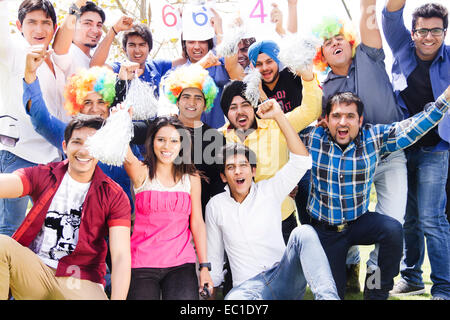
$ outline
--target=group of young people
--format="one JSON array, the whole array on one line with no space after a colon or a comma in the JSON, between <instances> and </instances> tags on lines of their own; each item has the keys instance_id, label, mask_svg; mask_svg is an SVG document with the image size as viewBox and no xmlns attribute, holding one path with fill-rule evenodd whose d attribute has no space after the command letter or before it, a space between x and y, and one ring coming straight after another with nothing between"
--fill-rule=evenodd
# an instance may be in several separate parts
<instances>
[{"instance_id":1,"label":"group of young people","mask_svg":"<svg viewBox=\"0 0 450 320\"><path fill-rule=\"evenodd\" d=\"M414 11L411 31L403 23L404 0L388 0L382 13L383 30L394 57L391 80L385 68L381 32L373 18L376 0L362 0L359 30L337 18L324 18L312 32L323 41L313 61L316 71L329 73L320 87L312 65L294 73L279 60L280 46L273 40L241 39L233 56L217 57L214 49L223 39L222 19L215 10L211 19L216 36L206 40L187 30L182 30L182 57L172 61L149 59L153 43L149 28L123 15L101 39L105 13L95 2L75 0L60 27L56 28L56 12L48 0L23 0L19 8L17 26L22 35L11 37L6 17L0 20L0 82L0 299L170 299L199 299L199 294L214 297L220 286L226 299L301 299L309 285L315 299L344 299L346 291L361 291L357 279L360 261L357 245L376 244L370 255L364 287L364 298L381 300L393 295L424 292L421 267L424 258L425 238L430 261L433 299L450 299L449 225L445 211L449 140L449 47L444 44L448 22L448 10L440 4L426 3ZM122 166L112 166L99 161L89 153L87 140L103 127L109 115L122 109L132 81L137 79L154 87L155 98L164 98L177 107L177 114L133 122L133 136ZM243 79L254 67L261 75L258 106L254 106L246 94L249 85ZM120 33L127 62L106 64L111 45ZM297 0L288 0L288 32L297 33ZM274 5L272 17L281 36L285 35L280 10ZM376 211L368 211L372 186L377 191ZM110 269L110 293L104 292L106 269ZM6 0L0 0L0 16L8 13ZM400 268L402 279L393 286ZM26 214L29 198L33 205Z\"/></svg>"}]
</instances>

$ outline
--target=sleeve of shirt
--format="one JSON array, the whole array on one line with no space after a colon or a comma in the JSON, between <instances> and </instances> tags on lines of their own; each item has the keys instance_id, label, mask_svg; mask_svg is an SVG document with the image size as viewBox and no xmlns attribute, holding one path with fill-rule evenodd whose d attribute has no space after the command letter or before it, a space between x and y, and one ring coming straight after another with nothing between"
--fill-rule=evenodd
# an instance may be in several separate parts
<instances>
[{"instance_id":1,"label":"sleeve of shirt","mask_svg":"<svg viewBox=\"0 0 450 320\"><path fill-rule=\"evenodd\" d=\"M303 87L302 92L302 104L286 115L293 128L298 132L304 129L312 123L318 119L322 112L322 91L320 88L316 79L310 81L303 81L302 83Z\"/></svg>"},{"instance_id":2,"label":"sleeve of shirt","mask_svg":"<svg viewBox=\"0 0 450 320\"><path fill-rule=\"evenodd\" d=\"M61 151L62 151L62 142L64 139L64 132L66 124L57 118L50 114L44 101L40 87L39 79L35 79L37 80L30 84L28 84L23 80L23 104L27 113L30 117L32 123L35 130L53 145ZM28 112L27 105L30 100L31 102L30 110Z\"/></svg>"},{"instance_id":3,"label":"sleeve of shirt","mask_svg":"<svg viewBox=\"0 0 450 320\"><path fill-rule=\"evenodd\" d=\"M382 126L382 139L381 152L393 152L397 150L407 148L413 144L435 126L444 116L447 113L450 103L444 99L444 95L441 95L435 103L434 103L424 111L419 113L414 116L400 122L393 123L392 125Z\"/></svg>"},{"instance_id":4,"label":"sleeve of shirt","mask_svg":"<svg viewBox=\"0 0 450 320\"><path fill-rule=\"evenodd\" d=\"M71 76L72 66L72 55L69 53L68 53L64 55L59 55L53 54L53 56L52 56L55 63L63 72L66 77L67 77Z\"/></svg>"},{"instance_id":5,"label":"sleeve of shirt","mask_svg":"<svg viewBox=\"0 0 450 320\"><path fill-rule=\"evenodd\" d=\"M14 45L14 41L13 41L10 33L9 22L9 18L8 14L9 12L8 1L1 1L0 4L0 65L3 65L7 67L11 66L14 56L15 50L12 50L12 46Z\"/></svg>"},{"instance_id":6,"label":"sleeve of shirt","mask_svg":"<svg viewBox=\"0 0 450 320\"><path fill-rule=\"evenodd\" d=\"M289 160L272 178L265 180L259 182L264 189L264 194L273 194L276 198L280 200L280 203L285 199L298 183L303 176L307 170L311 169L312 165L312 159L310 155L306 156L297 155L289 152Z\"/></svg>"},{"instance_id":7,"label":"sleeve of shirt","mask_svg":"<svg viewBox=\"0 0 450 320\"><path fill-rule=\"evenodd\" d=\"M438 132L440 137L444 140L450 143L450 114L447 112L444 116L443 120L439 123L438 128Z\"/></svg>"},{"instance_id":8,"label":"sleeve of shirt","mask_svg":"<svg viewBox=\"0 0 450 320\"><path fill-rule=\"evenodd\" d=\"M221 64L220 66L214 66L210 68L207 69L218 87L224 87L230 80L230 78L224 64L224 60L225 59L221 58L218 60L222 63Z\"/></svg>"},{"instance_id":9,"label":"sleeve of shirt","mask_svg":"<svg viewBox=\"0 0 450 320\"><path fill-rule=\"evenodd\" d=\"M214 286L217 287L223 282L223 274L224 252L224 247L222 231L216 222L215 217L217 213L215 210L221 210L214 205L214 200L210 200L206 206L205 213L205 217L207 236L207 250L208 260L211 264L211 271L210 273Z\"/></svg>"},{"instance_id":10,"label":"sleeve of shirt","mask_svg":"<svg viewBox=\"0 0 450 320\"><path fill-rule=\"evenodd\" d=\"M406 27L404 23L403 16L403 12L404 8L394 12L389 12L385 6L382 11L382 27L385 38L388 44L391 49L394 56L403 48L410 45L410 42L412 42L410 32Z\"/></svg>"},{"instance_id":11,"label":"sleeve of shirt","mask_svg":"<svg viewBox=\"0 0 450 320\"><path fill-rule=\"evenodd\" d=\"M110 207L109 214L107 222L109 227L122 226L131 228L131 209L130 202L127 196L120 186L116 182L113 186L115 195L110 201Z\"/></svg>"},{"instance_id":12,"label":"sleeve of shirt","mask_svg":"<svg viewBox=\"0 0 450 320\"><path fill-rule=\"evenodd\" d=\"M153 61L156 68L157 68L158 72L161 76L161 77L165 75L172 67L172 61L168 60L158 59Z\"/></svg>"},{"instance_id":13,"label":"sleeve of shirt","mask_svg":"<svg viewBox=\"0 0 450 320\"><path fill-rule=\"evenodd\" d=\"M23 191L21 196L19 197L23 197L31 194L32 190L33 182L33 177L34 177L33 173L36 169L36 167L25 167L27 168L22 168L15 171L12 173L19 176L22 182L23 187Z\"/></svg>"},{"instance_id":14,"label":"sleeve of shirt","mask_svg":"<svg viewBox=\"0 0 450 320\"><path fill-rule=\"evenodd\" d=\"M385 58L384 48L373 48L361 43L358 47L356 52L357 58L358 61L358 55L364 54L365 55L369 58L375 62L383 62Z\"/></svg>"}]
</instances>

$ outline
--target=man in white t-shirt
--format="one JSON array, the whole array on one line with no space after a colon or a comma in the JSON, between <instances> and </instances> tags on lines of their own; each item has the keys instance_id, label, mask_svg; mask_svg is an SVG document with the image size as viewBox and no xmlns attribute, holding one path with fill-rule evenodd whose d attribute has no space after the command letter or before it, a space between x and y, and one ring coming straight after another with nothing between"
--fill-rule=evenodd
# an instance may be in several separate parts
<instances>
[{"instance_id":1,"label":"man in white t-shirt","mask_svg":"<svg viewBox=\"0 0 450 320\"><path fill-rule=\"evenodd\" d=\"M281 204L307 170L311 168L312 163L308 152L276 101L272 99L258 106L257 114L263 119L272 119L276 121L285 137L290 154L290 160L271 178L255 183L253 179L256 172L256 155L246 146L239 144L229 144L224 147L220 161L222 167L221 178L226 185L225 191L213 197L207 204L206 215L208 259L211 263L211 275L214 283L218 285L223 281L222 270L225 250L233 273L233 289L227 294L226 299L302 299L308 282L316 299L339 299L327 258L316 233L311 226L305 225L294 229L286 247L283 239L281 223Z\"/></svg>"},{"instance_id":2,"label":"man in white t-shirt","mask_svg":"<svg viewBox=\"0 0 450 320\"><path fill-rule=\"evenodd\" d=\"M24 68L27 51L39 48L48 48L49 44L53 37L57 20L55 11L50 1L46 0L25 0L20 4L18 14L17 27L22 35L12 35L9 28L9 6L10 1L0 0L0 173L12 172L20 168L43 164L61 159L59 151L35 131L29 117L22 106ZM49 54L36 72L41 82L41 87L44 99L51 114L62 120L66 120L67 116L63 108L63 99L62 94L65 83L66 74L60 66L65 63L69 55L61 56L54 54ZM22 199L10 199L0 200L0 234L11 235L23 220L27 208L28 198Z\"/></svg>"},{"instance_id":3,"label":"man in white t-shirt","mask_svg":"<svg viewBox=\"0 0 450 320\"><path fill-rule=\"evenodd\" d=\"M71 62L66 68L70 68L68 72L69 76L81 68L88 69L92 57L91 53L92 49L96 48L102 36L102 28L106 17L103 9L93 2L85 0L77 0L69 7L68 14L55 35L55 40L53 46L55 53L60 54L69 51L70 56L72 57Z\"/></svg>"}]
</instances>

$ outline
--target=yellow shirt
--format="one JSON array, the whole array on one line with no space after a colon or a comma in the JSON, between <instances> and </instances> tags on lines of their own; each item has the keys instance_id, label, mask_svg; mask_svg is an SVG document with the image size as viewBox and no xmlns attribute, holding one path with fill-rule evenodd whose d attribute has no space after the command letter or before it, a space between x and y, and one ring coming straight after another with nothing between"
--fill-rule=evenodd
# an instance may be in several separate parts
<instances>
[{"instance_id":1,"label":"yellow shirt","mask_svg":"<svg viewBox=\"0 0 450 320\"><path fill-rule=\"evenodd\" d=\"M255 182L270 178L275 175L278 170L287 163L289 154L285 138L275 120L260 119L256 118L257 125L257 129L247 136L243 142L240 139L236 134L234 129L229 129L229 122L223 127L218 130L224 134L227 142L242 143L256 153L257 160ZM302 130L318 119L322 111L322 91L318 85L317 79L310 81L302 81L303 88L302 95L302 104L290 112L286 114L288 120L297 132ZM282 219L284 220L292 214L295 210L295 202L289 195L284 201L282 205Z\"/></svg>"}]
</instances>

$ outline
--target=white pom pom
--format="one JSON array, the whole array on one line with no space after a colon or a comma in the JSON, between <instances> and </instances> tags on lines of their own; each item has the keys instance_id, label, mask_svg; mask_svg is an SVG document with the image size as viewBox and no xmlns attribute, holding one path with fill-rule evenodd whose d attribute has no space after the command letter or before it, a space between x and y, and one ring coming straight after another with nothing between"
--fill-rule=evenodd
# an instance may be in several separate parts
<instances>
[{"instance_id":1,"label":"white pom pom","mask_svg":"<svg viewBox=\"0 0 450 320\"><path fill-rule=\"evenodd\" d=\"M124 162L129 144L133 135L133 130L131 118L128 112L129 108L121 108L116 112L111 114L106 120L106 124L93 135L88 138L86 142L87 148L91 156L106 164L116 166L121 166Z\"/></svg>"},{"instance_id":2,"label":"white pom pom","mask_svg":"<svg viewBox=\"0 0 450 320\"><path fill-rule=\"evenodd\" d=\"M312 62L316 54L317 49L322 45L322 40L319 39L312 36L304 36L296 34L290 34L283 38L279 43L280 51L278 55L279 60L293 73L296 73L308 69L308 67L312 66Z\"/></svg>"},{"instance_id":3,"label":"white pom pom","mask_svg":"<svg viewBox=\"0 0 450 320\"><path fill-rule=\"evenodd\" d=\"M133 120L145 120L153 118L157 115L158 109L158 101L154 94L156 87L149 84L136 77L131 81L129 88L128 88L126 97L124 101L125 105L133 108Z\"/></svg>"},{"instance_id":4,"label":"white pom pom","mask_svg":"<svg viewBox=\"0 0 450 320\"><path fill-rule=\"evenodd\" d=\"M258 69L255 68L250 70L248 74L244 77L243 81L246 85L245 98L251 103L253 107L256 107L259 103L260 95L259 86L260 88L261 79L261 75Z\"/></svg>"},{"instance_id":5,"label":"white pom pom","mask_svg":"<svg viewBox=\"0 0 450 320\"><path fill-rule=\"evenodd\" d=\"M236 27L231 29L226 33L225 33L221 42L218 46L217 44L216 50L217 54L222 57L226 57L231 56L237 53L240 40L244 38L246 33L244 29L240 27Z\"/></svg>"}]
</instances>

